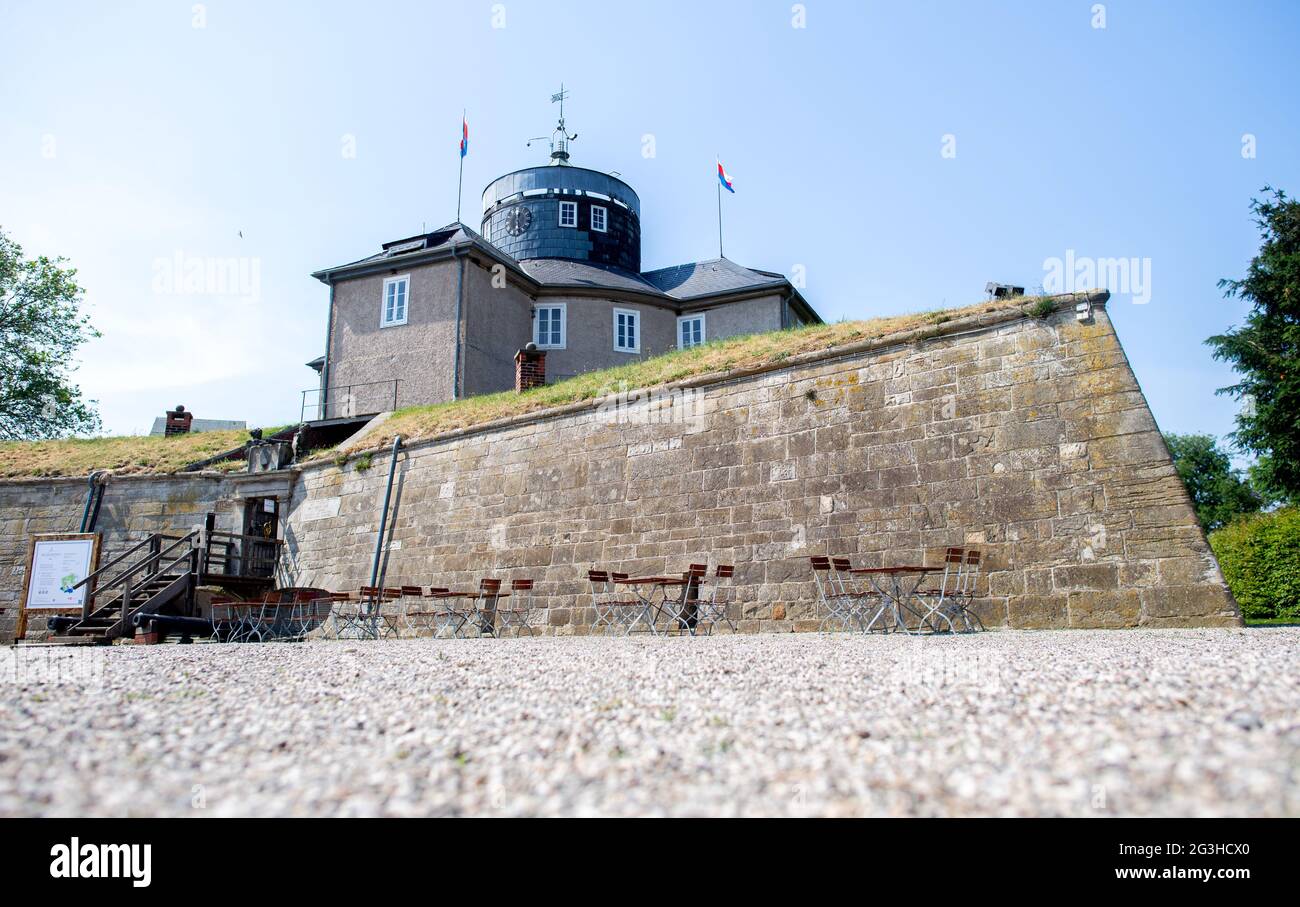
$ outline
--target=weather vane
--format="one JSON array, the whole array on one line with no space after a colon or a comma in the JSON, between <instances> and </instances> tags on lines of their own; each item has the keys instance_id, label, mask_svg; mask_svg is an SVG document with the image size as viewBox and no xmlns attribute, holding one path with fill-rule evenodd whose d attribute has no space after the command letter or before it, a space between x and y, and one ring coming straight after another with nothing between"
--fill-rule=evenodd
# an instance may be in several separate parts
<instances>
[{"instance_id":1,"label":"weather vane","mask_svg":"<svg viewBox=\"0 0 1300 907\"><path fill-rule=\"evenodd\" d=\"M569 95L562 82L560 92L551 95L551 103L560 103L560 113L557 127L549 138L551 150L552 163L556 165L566 165L569 159L568 145L579 136L575 133L570 136L567 132L564 113L564 101ZM548 137L533 137L526 143L526 147L531 147L532 143Z\"/></svg>"}]
</instances>

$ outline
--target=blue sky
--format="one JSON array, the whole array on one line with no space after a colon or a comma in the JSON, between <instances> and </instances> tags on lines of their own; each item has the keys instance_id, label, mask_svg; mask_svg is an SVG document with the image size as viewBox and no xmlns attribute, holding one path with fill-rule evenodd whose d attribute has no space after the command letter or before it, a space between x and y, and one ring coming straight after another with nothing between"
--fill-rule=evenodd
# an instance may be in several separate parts
<instances>
[{"instance_id":1,"label":"blue sky","mask_svg":"<svg viewBox=\"0 0 1300 907\"><path fill-rule=\"evenodd\" d=\"M477 225L481 188L495 176L546 159L524 142L553 128L550 93L567 84L575 164L619 172L642 196L645 267L659 267L716 255L714 154L720 154L738 190L725 200L727 256L749 267L807 274L806 296L828 321L974 303L988 280L1042 286L1048 258L1138 259L1149 302L1116 292L1111 315L1162 429L1228 433L1237 404L1213 393L1232 378L1201 341L1240 320L1245 306L1222 298L1216 280L1241 275L1259 242L1247 205L1265 183L1300 192L1300 123L1293 95L1300 80L1300 3L1105 2L1103 29L1094 2L805 2L802 29L790 2L271 2L4 2L0 14L7 56L0 73L0 225L31 253L64 254L79 268L90 311L105 336L85 349L77 376L113 434L144 431L165 408L183 402L199 416L272 424L293 421L314 375L303 364L323 351L328 292L309 272L376 252L380 244L454 219L460 110L468 108L471 133L462 220ZM178 254L181 262L234 259L245 267L242 288L167 282Z\"/></svg>"}]
</instances>

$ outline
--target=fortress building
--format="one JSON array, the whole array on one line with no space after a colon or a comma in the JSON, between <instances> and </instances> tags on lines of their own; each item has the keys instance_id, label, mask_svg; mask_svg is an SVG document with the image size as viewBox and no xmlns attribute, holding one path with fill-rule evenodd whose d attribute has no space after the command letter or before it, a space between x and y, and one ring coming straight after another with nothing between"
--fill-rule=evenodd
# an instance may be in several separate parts
<instances>
[{"instance_id":1,"label":"fortress building","mask_svg":"<svg viewBox=\"0 0 1300 907\"><path fill-rule=\"evenodd\" d=\"M613 175L572 165L562 112L548 164L523 169L494 179L483 191L483 215L478 232L458 221L428 233L387 242L373 255L313 274L330 288L327 352L310 365L320 373L320 402L306 417L324 419L355 417L405 406L435 403L563 378L726 337L822 322L819 316L786 277L720 258L643 271L641 249L641 200L630 185Z\"/></svg>"}]
</instances>

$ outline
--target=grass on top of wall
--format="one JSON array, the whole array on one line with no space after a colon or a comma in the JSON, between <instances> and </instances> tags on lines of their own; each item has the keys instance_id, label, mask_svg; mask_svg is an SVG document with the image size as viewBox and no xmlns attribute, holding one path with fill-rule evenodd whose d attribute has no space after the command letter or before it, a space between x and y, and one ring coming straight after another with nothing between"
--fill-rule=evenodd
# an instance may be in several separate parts
<instances>
[{"instance_id":1,"label":"grass on top of wall","mask_svg":"<svg viewBox=\"0 0 1300 907\"><path fill-rule=\"evenodd\" d=\"M248 429L193 433L169 437L151 435L61 439L57 440L0 442L0 478L83 476L98 470L107 470L119 475L175 473L188 465L237 448L249 440ZM215 464L207 469L223 472L242 471L247 467L244 461ZM284 430L285 426L262 429L267 437Z\"/></svg>"},{"instance_id":2,"label":"grass on top of wall","mask_svg":"<svg viewBox=\"0 0 1300 907\"><path fill-rule=\"evenodd\" d=\"M175 472L189 464L237 447L250 437L245 429L195 433L172 437L152 436L128 436L17 442L0 442L0 477L83 476L95 470L110 470L117 474Z\"/></svg>"},{"instance_id":3,"label":"grass on top of wall","mask_svg":"<svg viewBox=\"0 0 1300 907\"><path fill-rule=\"evenodd\" d=\"M590 372L521 393L512 391L476 396L453 402L401 409L358 442L357 448L373 449L389 445L397 434L409 442L476 425L587 400L594 400L613 393L656 387L707 374L750 369L778 363L795 355L880 337L928 325L938 325L962 316L1008 308L1023 308L1034 299L1018 297L959 308L827 324L729 338L608 369Z\"/></svg>"},{"instance_id":4,"label":"grass on top of wall","mask_svg":"<svg viewBox=\"0 0 1300 907\"><path fill-rule=\"evenodd\" d=\"M707 374L762 367L804 353L880 337L923 326L942 324L961 316L1016 307L1034 315L1033 304L1047 304L1031 297L983 302L967 307L811 326L724 339L613 368L587 373L520 394L512 391L473 397L454 402L402 409L356 444L368 450L388 445L398 433L408 442L458 429L582 401L597 399L607 394L660 386ZM195 433L176 437L130 436L22 442L0 442L0 478L82 476L98 469L118 474L174 473L190 464L234 448L249 440L246 430ZM334 450L317 450L302 458L306 461L339 457ZM240 463L214 466L218 470L243 469ZM268 436L279 429L265 429Z\"/></svg>"}]
</instances>

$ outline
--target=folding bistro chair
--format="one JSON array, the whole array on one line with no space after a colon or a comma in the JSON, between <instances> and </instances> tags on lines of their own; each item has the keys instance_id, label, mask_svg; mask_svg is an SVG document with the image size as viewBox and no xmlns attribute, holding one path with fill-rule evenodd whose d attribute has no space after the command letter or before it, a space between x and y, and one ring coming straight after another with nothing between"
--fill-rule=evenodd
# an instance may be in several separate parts
<instances>
[{"instance_id":1,"label":"folding bistro chair","mask_svg":"<svg viewBox=\"0 0 1300 907\"><path fill-rule=\"evenodd\" d=\"M311 615L313 602L318 598L315 592L303 589L295 590L288 605L288 612L284 619L281 638L287 641L302 641L312 625Z\"/></svg>"},{"instance_id":2,"label":"folding bistro chair","mask_svg":"<svg viewBox=\"0 0 1300 907\"><path fill-rule=\"evenodd\" d=\"M386 609L385 605L400 598L400 589L384 589L366 586L360 588L356 601L356 611L345 612L346 629L355 631L360 639L378 639L384 636L396 635L396 617L391 607Z\"/></svg>"},{"instance_id":3,"label":"folding bistro chair","mask_svg":"<svg viewBox=\"0 0 1300 907\"><path fill-rule=\"evenodd\" d=\"M302 629L303 640L313 631L319 628L328 628L336 602L347 599L346 594L328 593L322 596L316 597L309 601L303 613L304 617L304 623Z\"/></svg>"},{"instance_id":4,"label":"folding bistro chair","mask_svg":"<svg viewBox=\"0 0 1300 907\"><path fill-rule=\"evenodd\" d=\"M386 638L395 638L400 637L404 619L404 587L387 587L382 590L379 603L378 613L379 620L376 627L380 634Z\"/></svg>"},{"instance_id":5,"label":"folding bistro chair","mask_svg":"<svg viewBox=\"0 0 1300 907\"><path fill-rule=\"evenodd\" d=\"M632 612L640 607L640 603L633 599L622 599L614 580L628 578L626 574L595 570L589 570L588 576L592 589L592 601L595 614L591 629L595 632L602 630L626 630L632 616Z\"/></svg>"},{"instance_id":6,"label":"folding bistro chair","mask_svg":"<svg viewBox=\"0 0 1300 907\"><path fill-rule=\"evenodd\" d=\"M336 639L360 638L364 634L361 626L366 606L361 596L356 593L340 593L333 597L334 605L331 611L331 618L333 629L332 636Z\"/></svg>"},{"instance_id":7,"label":"folding bistro chair","mask_svg":"<svg viewBox=\"0 0 1300 907\"><path fill-rule=\"evenodd\" d=\"M502 607L500 602L496 611L502 630L513 628L518 636L526 629L532 636L530 622L534 581L530 579L520 579L511 581L511 596L508 607Z\"/></svg>"},{"instance_id":8,"label":"folding bistro chair","mask_svg":"<svg viewBox=\"0 0 1300 907\"><path fill-rule=\"evenodd\" d=\"M922 626L930 622L932 616L941 616L947 623L949 631L955 632L955 625L949 612L959 588L965 560L963 547L949 547L945 550L944 563L944 570L937 588L917 590L916 596L927 606L921 621ZM936 630L940 628L931 626Z\"/></svg>"},{"instance_id":9,"label":"folding bistro chair","mask_svg":"<svg viewBox=\"0 0 1300 907\"><path fill-rule=\"evenodd\" d=\"M262 642L271 637L272 627L279 601L279 594L273 591L265 594L247 610L246 631L244 641L253 641Z\"/></svg>"},{"instance_id":10,"label":"folding bistro chair","mask_svg":"<svg viewBox=\"0 0 1300 907\"><path fill-rule=\"evenodd\" d=\"M400 610L398 619L400 628L399 635L403 632L410 632L418 635L418 629L411 612L421 610L424 594L423 588L419 586L402 585L400 589Z\"/></svg>"},{"instance_id":11,"label":"folding bistro chair","mask_svg":"<svg viewBox=\"0 0 1300 907\"><path fill-rule=\"evenodd\" d=\"M664 598L663 608L669 619L669 631L675 623L679 631L685 630L694 636L699 619L699 610L703 595L701 591L707 575L707 564L690 564L683 577L686 581L676 599Z\"/></svg>"},{"instance_id":12,"label":"folding bistro chair","mask_svg":"<svg viewBox=\"0 0 1300 907\"><path fill-rule=\"evenodd\" d=\"M734 634L738 629L728 616L727 609L728 605L726 597L722 595L724 582L729 584L734 574L734 565L720 565L715 568L714 582L707 595L701 595L696 603L696 630L703 628L706 635L711 635L714 627L720 622L725 622Z\"/></svg>"},{"instance_id":13,"label":"folding bistro chair","mask_svg":"<svg viewBox=\"0 0 1300 907\"><path fill-rule=\"evenodd\" d=\"M434 638L459 637L462 624L468 619L464 610L456 606L457 599L450 590L441 590L433 592L432 596L440 602L432 609L434 632Z\"/></svg>"},{"instance_id":14,"label":"folding bistro chair","mask_svg":"<svg viewBox=\"0 0 1300 907\"><path fill-rule=\"evenodd\" d=\"M448 594L450 590L442 587L431 587L427 596L422 596L420 602L413 608L408 608L405 615L417 637L421 630L429 630L431 635L437 635L437 616L443 609L432 602Z\"/></svg>"},{"instance_id":15,"label":"folding bistro chair","mask_svg":"<svg viewBox=\"0 0 1300 907\"><path fill-rule=\"evenodd\" d=\"M500 589L502 580L485 578L480 581L478 597L472 600L472 614L471 621L477 627L479 637L486 635L496 638L496 617L501 597Z\"/></svg>"},{"instance_id":16,"label":"folding bistro chair","mask_svg":"<svg viewBox=\"0 0 1300 907\"><path fill-rule=\"evenodd\" d=\"M818 627L818 632L832 632L836 629L851 629L853 618L852 608L837 579L832 573L831 557L813 555L810 559L819 600L819 612L823 615Z\"/></svg>"},{"instance_id":17,"label":"folding bistro chair","mask_svg":"<svg viewBox=\"0 0 1300 907\"><path fill-rule=\"evenodd\" d=\"M889 603L879 591L868 584L865 588L855 589L855 580L852 573L851 560L846 557L831 557L833 577L843 601L843 606L850 619L864 633L870 632L880 618L893 614Z\"/></svg>"},{"instance_id":18,"label":"folding bistro chair","mask_svg":"<svg viewBox=\"0 0 1300 907\"><path fill-rule=\"evenodd\" d=\"M980 631L987 629L978 614L971 607L976 591L981 562L981 553L977 550L967 550L966 555L965 566L961 574L957 592L952 601L956 619L960 620L965 626L968 632L974 632L975 628L972 624L972 618Z\"/></svg>"},{"instance_id":19,"label":"folding bistro chair","mask_svg":"<svg viewBox=\"0 0 1300 907\"><path fill-rule=\"evenodd\" d=\"M210 603L210 618L212 625L212 639L218 642L229 642L234 636L238 621L234 599L222 597L214 597Z\"/></svg>"},{"instance_id":20,"label":"folding bistro chair","mask_svg":"<svg viewBox=\"0 0 1300 907\"><path fill-rule=\"evenodd\" d=\"M230 642L246 642L251 641L260 617L262 602L258 601L239 601L231 604L234 617L234 622L231 631Z\"/></svg>"}]
</instances>

